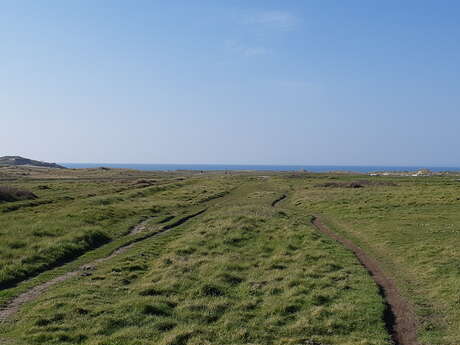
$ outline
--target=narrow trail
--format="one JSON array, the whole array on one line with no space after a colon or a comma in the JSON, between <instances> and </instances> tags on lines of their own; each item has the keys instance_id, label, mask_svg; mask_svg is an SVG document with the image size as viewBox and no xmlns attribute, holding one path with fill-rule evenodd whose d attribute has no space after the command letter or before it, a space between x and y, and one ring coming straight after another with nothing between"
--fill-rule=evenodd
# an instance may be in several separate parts
<instances>
[{"instance_id":1,"label":"narrow trail","mask_svg":"<svg viewBox=\"0 0 460 345\"><path fill-rule=\"evenodd\" d=\"M153 218L154 217L149 217L138 224L132 228L128 234L129 235L134 235L144 231L147 227L147 225Z\"/></svg>"},{"instance_id":2,"label":"narrow trail","mask_svg":"<svg viewBox=\"0 0 460 345\"><path fill-rule=\"evenodd\" d=\"M185 223L189 220L204 213L208 209L203 209L198 212L185 216L170 224L165 225L161 229L134 240L130 243L123 245L115 250L108 256L94 260L90 263L85 264L81 266L76 270L63 274L46 282L42 283L13 298L5 307L0 309L0 323L5 322L10 317L18 311L23 304L34 300L49 289L52 286L79 275L85 275L85 271L94 270L97 266L99 264L109 260L125 252L136 244L152 237L157 236L165 232ZM137 233L145 230L147 222L151 219L147 219L137 225L131 232L131 234ZM0 338L0 345L2 340Z\"/></svg>"},{"instance_id":3,"label":"narrow trail","mask_svg":"<svg viewBox=\"0 0 460 345\"><path fill-rule=\"evenodd\" d=\"M146 230L148 223L156 217L149 217L132 227L131 227L127 235L129 236L136 235ZM28 279L20 281L9 286L4 287L0 288L0 291L9 289L17 286L21 283L24 283L32 279L38 275L47 271L45 270L30 276ZM70 263L79 257L63 261L56 264L57 265L52 265L50 269L53 269ZM175 217L171 216L160 221L159 225L170 220ZM1 315L3 309L0 306L0 322L2 313ZM91 250L96 250L101 247L98 247Z\"/></svg>"},{"instance_id":4,"label":"narrow trail","mask_svg":"<svg viewBox=\"0 0 460 345\"><path fill-rule=\"evenodd\" d=\"M400 294L394 281L385 276L384 272L380 268L377 261L370 257L359 247L351 241L332 231L316 217L313 216L312 223L320 232L337 241L354 253L360 262L367 270L379 288L379 294L383 297L385 304L385 309L383 317L387 329L393 341L394 345L418 345L416 333L416 321L412 310L409 304Z\"/></svg>"},{"instance_id":5,"label":"narrow trail","mask_svg":"<svg viewBox=\"0 0 460 345\"><path fill-rule=\"evenodd\" d=\"M287 196L288 195L284 194L283 195L276 199L271 203L271 206L274 207L280 202L286 198Z\"/></svg>"}]
</instances>

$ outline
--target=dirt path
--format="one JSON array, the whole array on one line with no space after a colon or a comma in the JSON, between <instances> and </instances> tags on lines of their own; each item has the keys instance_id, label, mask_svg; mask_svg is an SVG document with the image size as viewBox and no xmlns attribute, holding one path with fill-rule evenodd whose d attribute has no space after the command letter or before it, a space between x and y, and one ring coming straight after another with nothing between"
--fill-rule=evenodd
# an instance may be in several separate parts
<instances>
[{"instance_id":1,"label":"dirt path","mask_svg":"<svg viewBox=\"0 0 460 345\"><path fill-rule=\"evenodd\" d=\"M143 232L147 229L147 225L151 220L155 218L156 217L149 217L141 222L135 226L130 230L129 235L134 235ZM174 216L170 215L168 216L167 216L163 219L156 224L162 224L168 222L174 218Z\"/></svg>"},{"instance_id":2,"label":"dirt path","mask_svg":"<svg viewBox=\"0 0 460 345\"><path fill-rule=\"evenodd\" d=\"M271 206L274 207L281 201L285 199L287 196L288 195L284 194L278 198L271 203Z\"/></svg>"},{"instance_id":3,"label":"dirt path","mask_svg":"<svg viewBox=\"0 0 460 345\"><path fill-rule=\"evenodd\" d=\"M386 277L376 261L370 257L359 247L349 240L332 231L317 218L313 217L312 223L319 231L331 238L339 242L354 253L360 262L367 270L379 287L379 291L385 302L385 306L384 319L387 329L390 334L395 345L418 345L416 334L416 321L412 310L409 304L400 294L394 281Z\"/></svg>"},{"instance_id":4,"label":"dirt path","mask_svg":"<svg viewBox=\"0 0 460 345\"><path fill-rule=\"evenodd\" d=\"M144 231L147 227L147 223L154 218L152 217L150 217L141 222L135 226L130 230L129 235L134 235Z\"/></svg>"},{"instance_id":5,"label":"dirt path","mask_svg":"<svg viewBox=\"0 0 460 345\"><path fill-rule=\"evenodd\" d=\"M75 271L68 272L53 279L38 285L19 295L12 299L4 308L0 309L0 323L5 321L19 310L24 303L34 300L47 290L52 286L65 281L73 277L80 275L85 275L90 270L94 270L98 264L109 260L125 252L136 244L147 239L161 234L178 226L195 217L203 213L207 210L204 209L196 213L185 216L173 223L163 226L160 230L139 238L128 244L121 246L113 252L109 256L97 259L87 264L81 266ZM137 232L131 232L131 234L145 230L146 224L150 219L148 219L138 224L134 229L138 228ZM2 340L0 338L0 345Z\"/></svg>"}]
</instances>

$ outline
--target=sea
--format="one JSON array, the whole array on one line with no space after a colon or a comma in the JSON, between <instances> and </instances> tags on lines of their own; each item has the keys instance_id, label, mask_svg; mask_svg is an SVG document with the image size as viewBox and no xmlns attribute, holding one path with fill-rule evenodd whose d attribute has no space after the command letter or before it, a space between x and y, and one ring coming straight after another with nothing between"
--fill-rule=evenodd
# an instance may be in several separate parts
<instances>
[{"instance_id":1,"label":"sea","mask_svg":"<svg viewBox=\"0 0 460 345\"><path fill-rule=\"evenodd\" d=\"M351 172L366 173L388 171L400 172L409 171L416 171L422 169L428 169L434 172L451 171L460 171L460 167L448 167L412 166L365 166L353 165L349 166L345 165L254 165L212 164L139 164L117 163L57 163L68 168L96 168L100 167L132 169L148 171L170 171L185 170L208 171L218 170L223 171L249 171L301 171L303 170L313 172L347 171Z\"/></svg>"}]
</instances>

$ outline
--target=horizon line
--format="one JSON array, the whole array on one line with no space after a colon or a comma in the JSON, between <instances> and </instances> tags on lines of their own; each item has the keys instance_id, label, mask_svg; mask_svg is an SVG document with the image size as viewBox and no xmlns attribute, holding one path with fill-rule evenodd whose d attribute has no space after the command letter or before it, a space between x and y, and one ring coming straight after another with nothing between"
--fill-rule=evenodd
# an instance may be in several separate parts
<instances>
[{"instance_id":1,"label":"horizon line","mask_svg":"<svg viewBox=\"0 0 460 345\"><path fill-rule=\"evenodd\" d=\"M106 164L129 165L175 165L179 166L190 165L200 165L223 166L275 166L298 167L368 167L391 167L418 168L422 167L443 168L460 168L460 164L456 166L448 164L444 165L418 164L403 165L397 164L287 164L265 163L135 163L131 162L129 163L107 162L54 162L60 164L88 164L101 165Z\"/></svg>"}]
</instances>

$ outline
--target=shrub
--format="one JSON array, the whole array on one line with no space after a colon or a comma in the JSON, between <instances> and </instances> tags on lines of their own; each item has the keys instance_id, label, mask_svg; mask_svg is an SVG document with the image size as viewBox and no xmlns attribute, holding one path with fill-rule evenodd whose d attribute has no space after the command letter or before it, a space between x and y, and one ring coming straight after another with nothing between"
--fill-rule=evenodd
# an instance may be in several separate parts
<instances>
[{"instance_id":1,"label":"shrub","mask_svg":"<svg viewBox=\"0 0 460 345\"><path fill-rule=\"evenodd\" d=\"M0 202L11 202L23 200L27 200L34 199L38 198L35 194L30 191L26 190L23 190L8 186L0 186Z\"/></svg>"}]
</instances>

